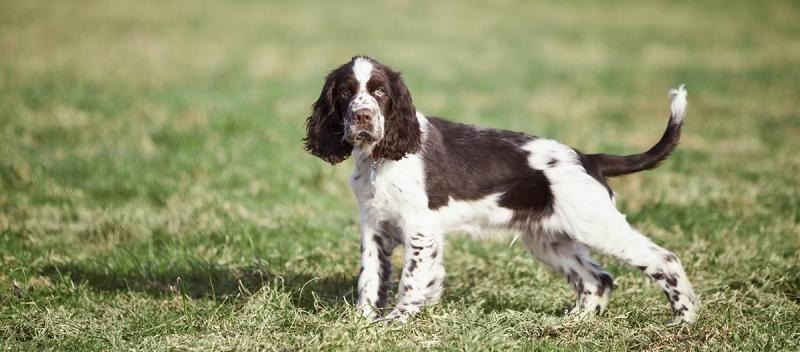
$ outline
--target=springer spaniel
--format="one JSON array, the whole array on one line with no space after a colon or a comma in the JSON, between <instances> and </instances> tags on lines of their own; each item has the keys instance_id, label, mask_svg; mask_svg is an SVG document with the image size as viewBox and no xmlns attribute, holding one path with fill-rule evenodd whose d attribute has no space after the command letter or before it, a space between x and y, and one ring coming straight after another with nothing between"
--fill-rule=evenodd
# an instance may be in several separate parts
<instances>
[{"instance_id":1,"label":"springer spaniel","mask_svg":"<svg viewBox=\"0 0 800 352\"><path fill-rule=\"evenodd\" d=\"M631 155L586 154L557 142L524 133L472 126L426 116L416 110L410 94L399 73L369 57L357 56L328 74L321 93L306 124L305 148L310 153L332 164L340 163L352 155L355 160L355 169L350 180L359 206L362 269L358 281L358 309L365 317L376 318L379 310L387 303L392 269L391 257L395 247L403 246L405 254L395 307L383 320L404 320L441 298L445 273L443 255L444 233L460 230L472 232L494 227L504 227L519 233L525 245L536 258L567 278L578 293L577 303L570 313L581 319L604 311L614 285L612 276L590 257L589 248L617 257L638 268L663 290L671 306L675 322L693 322L697 317L699 302L679 260L673 253L655 244L631 226L616 208L614 194L605 179L654 168L670 154L677 145L685 112L687 92L682 87L671 91L670 119L665 132L657 144L644 153Z\"/></svg>"}]
</instances>

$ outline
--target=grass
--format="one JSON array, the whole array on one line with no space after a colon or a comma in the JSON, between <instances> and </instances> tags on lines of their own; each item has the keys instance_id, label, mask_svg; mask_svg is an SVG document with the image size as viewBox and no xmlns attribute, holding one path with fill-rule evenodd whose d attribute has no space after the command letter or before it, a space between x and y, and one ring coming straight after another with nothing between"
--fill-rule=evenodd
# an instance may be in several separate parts
<instances>
[{"instance_id":1,"label":"grass","mask_svg":"<svg viewBox=\"0 0 800 352\"><path fill-rule=\"evenodd\" d=\"M294 350L299 349L440 350L789 350L800 346L800 156L800 8L794 1L523 2L519 1L388 2L382 5L359 2L165 2L89 1L84 2L2 1L0 7L0 229L0 346L6 350ZM563 316L575 297L566 283L534 261L519 244L507 240L480 242L453 235L445 252L448 277L443 301L404 326L370 326L354 318L353 303L359 252L355 204L346 182L352 164L332 168L302 151L303 122L328 70L362 52L403 71L419 109L427 114L552 137L583 150L620 153L642 151L656 141L666 121L666 89L686 81L691 105L681 148L658 170L614 180L622 209L639 229L681 257L705 305L697 324L667 327L669 309L662 294L641 275L608 257L600 257L618 281L609 311L600 319L576 324Z\"/></svg>"}]
</instances>

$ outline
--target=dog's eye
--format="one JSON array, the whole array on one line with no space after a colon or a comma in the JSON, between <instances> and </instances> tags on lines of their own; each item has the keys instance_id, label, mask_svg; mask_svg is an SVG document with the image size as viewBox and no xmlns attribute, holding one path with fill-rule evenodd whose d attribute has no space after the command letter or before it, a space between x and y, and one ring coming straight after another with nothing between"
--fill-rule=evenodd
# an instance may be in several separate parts
<instances>
[{"instance_id":1,"label":"dog's eye","mask_svg":"<svg viewBox=\"0 0 800 352\"><path fill-rule=\"evenodd\" d=\"M385 96L385 92L383 88L378 88L373 91L373 95L377 97L381 97Z\"/></svg>"},{"instance_id":2,"label":"dog's eye","mask_svg":"<svg viewBox=\"0 0 800 352\"><path fill-rule=\"evenodd\" d=\"M343 89L340 93L341 97L344 98L349 98L351 94L350 90L348 89Z\"/></svg>"}]
</instances>

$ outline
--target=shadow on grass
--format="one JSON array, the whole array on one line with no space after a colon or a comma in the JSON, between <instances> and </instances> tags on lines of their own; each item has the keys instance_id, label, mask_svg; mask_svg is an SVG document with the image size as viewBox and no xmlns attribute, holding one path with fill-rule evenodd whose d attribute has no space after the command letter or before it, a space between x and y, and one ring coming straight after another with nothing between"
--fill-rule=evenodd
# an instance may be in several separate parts
<instances>
[{"instance_id":1,"label":"shadow on grass","mask_svg":"<svg viewBox=\"0 0 800 352\"><path fill-rule=\"evenodd\" d=\"M113 293L132 292L141 292L156 297L168 297L180 292L195 299L214 300L222 301L228 298L240 295L247 296L268 285L273 285L280 288L285 292L291 294L291 301L296 307L318 312L319 303L328 306L340 306L346 302L355 302L357 279L354 275L343 275L319 277L303 273L284 272L280 273L272 272L259 265L236 268L217 266L205 267L150 269L135 271L116 271L94 264L68 263L56 265L50 264L40 268L40 274L50 278L53 282L82 284L93 290ZM483 300L482 305L485 313L497 312L510 309L522 311L533 308L526 302L512 302L493 295ZM442 298L443 302L459 302L470 296L467 288L446 288ZM566 307L556 306L549 306L544 309L546 313L553 315L561 315ZM393 299L396 294L395 281L390 294Z\"/></svg>"},{"instance_id":2,"label":"shadow on grass","mask_svg":"<svg viewBox=\"0 0 800 352\"><path fill-rule=\"evenodd\" d=\"M56 265L49 264L40 269L41 274L48 277L54 282L82 284L99 291L114 292L141 292L156 297L171 296L179 292L196 299L218 300L241 295L247 296L268 285L273 285L290 294L292 303L297 307L314 311L318 310L318 302L331 307L354 301L356 280L354 276L345 275L318 277L302 273L285 272L281 273L271 272L259 265L235 268L217 266L203 267L153 269L123 272L115 271L100 266L69 263Z\"/></svg>"},{"instance_id":3,"label":"shadow on grass","mask_svg":"<svg viewBox=\"0 0 800 352\"><path fill-rule=\"evenodd\" d=\"M446 288L441 301L447 303L463 303L468 306L475 305L480 305L480 309L484 314L488 314L509 311L515 311L519 312L532 311L551 316L564 316L574 305L574 295L571 293L561 301L542 301L537 299L527 300L509 296L504 294L499 290L493 293L483 293L478 297L472 292L470 286L462 286L457 288L453 287ZM542 287L535 287L532 282L531 291L550 288L546 286Z\"/></svg>"}]
</instances>

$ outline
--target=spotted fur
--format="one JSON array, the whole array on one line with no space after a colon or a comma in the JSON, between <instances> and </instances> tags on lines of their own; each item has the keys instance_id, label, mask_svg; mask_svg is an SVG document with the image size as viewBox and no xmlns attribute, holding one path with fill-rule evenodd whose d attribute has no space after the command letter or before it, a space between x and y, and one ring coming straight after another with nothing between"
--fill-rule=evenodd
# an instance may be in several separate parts
<instances>
[{"instance_id":1,"label":"spotted fur","mask_svg":"<svg viewBox=\"0 0 800 352\"><path fill-rule=\"evenodd\" d=\"M566 278L578 295L572 314L582 318L601 313L606 309L614 284L613 278L589 253L589 248L617 257L639 269L664 291L677 321L694 322L699 308L699 302L677 256L658 246L631 226L616 208L614 195L605 179L652 168L667 157L677 144L686 108L686 91L682 87L671 92L670 121L660 141L645 153L625 156L602 154L585 154L552 140L518 132L475 127L426 116L416 110L407 87L398 73L370 58L359 56L331 72L307 122L306 150L335 165L352 155L355 165L351 185L359 205L362 265L358 283L358 308L365 317L377 318L388 301L392 265L391 258L395 247L403 246L403 267L394 308L383 319L404 321L441 297L444 281L444 235L458 230L478 234L494 228L506 228L517 232L533 256Z\"/></svg>"}]
</instances>

